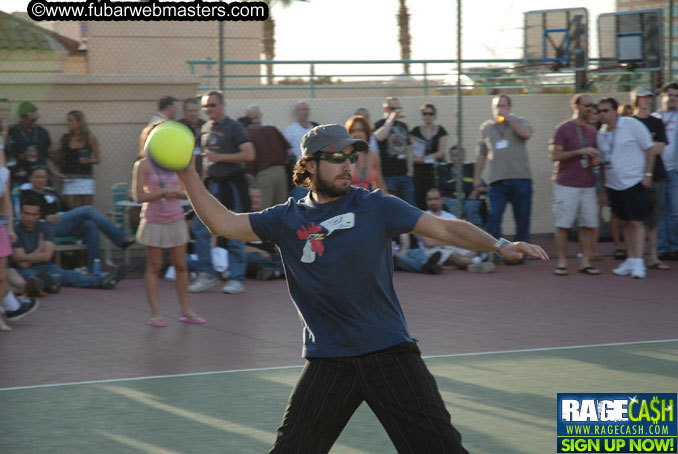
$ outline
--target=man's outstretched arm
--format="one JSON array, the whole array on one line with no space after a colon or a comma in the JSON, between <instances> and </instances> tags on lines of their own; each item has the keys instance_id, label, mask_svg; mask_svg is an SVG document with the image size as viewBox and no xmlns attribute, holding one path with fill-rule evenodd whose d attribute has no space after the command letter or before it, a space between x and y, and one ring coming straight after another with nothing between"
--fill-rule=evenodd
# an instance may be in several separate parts
<instances>
[{"instance_id":1,"label":"man's outstretched arm","mask_svg":"<svg viewBox=\"0 0 678 454\"><path fill-rule=\"evenodd\" d=\"M188 197L196 213L212 234L240 241L258 241L260 240L254 232L251 227L248 214L237 214L232 212L225 207L213 196L207 191L197 172L192 158L191 162L185 170L177 172L188 195Z\"/></svg>"},{"instance_id":2,"label":"man's outstretched arm","mask_svg":"<svg viewBox=\"0 0 678 454\"><path fill-rule=\"evenodd\" d=\"M415 234L436 239L465 249L480 251L494 251L494 247L498 240L487 233L468 222L460 220L443 220L425 212L419 219L413 230ZM520 259L525 254L543 260L548 260L548 254L539 246L523 242L506 243L499 249L499 253L506 259Z\"/></svg>"}]
</instances>

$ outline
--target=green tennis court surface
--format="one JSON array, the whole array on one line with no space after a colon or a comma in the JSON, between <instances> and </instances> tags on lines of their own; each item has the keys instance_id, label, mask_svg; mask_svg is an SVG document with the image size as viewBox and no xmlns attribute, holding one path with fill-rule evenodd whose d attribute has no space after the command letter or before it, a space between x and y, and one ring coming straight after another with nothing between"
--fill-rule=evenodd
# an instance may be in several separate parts
<instances>
[{"instance_id":1,"label":"green tennis court surface","mask_svg":"<svg viewBox=\"0 0 678 454\"><path fill-rule=\"evenodd\" d=\"M0 454L202 453L265 453L272 443L289 394L301 369L287 368L232 372L0 390ZM555 452L556 438L555 430L556 392L676 392L678 388L678 341L673 341L481 354L428 358L426 362L435 376L454 423L462 433L466 447L472 453L542 454ZM331 453L395 453L387 436L368 407L364 403L351 420Z\"/></svg>"}]
</instances>

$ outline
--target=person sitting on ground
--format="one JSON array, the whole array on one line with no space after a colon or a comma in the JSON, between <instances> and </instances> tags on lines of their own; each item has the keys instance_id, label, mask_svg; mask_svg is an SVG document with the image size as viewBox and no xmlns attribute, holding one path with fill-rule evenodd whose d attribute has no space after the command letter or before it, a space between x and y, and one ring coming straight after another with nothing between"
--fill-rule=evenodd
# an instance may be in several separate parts
<instances>
[{"instance_id":1,"label":"person sitting on ground","mask_svg":"<svg viewBox=\"0 0 678 454\"><path fill-rule=\"evenodd\" d=\"M457 145L453 145L449 150L450 166L444 170L441 176L440 188L441 192L445 199L443 206L444 210L458 217L458 207L456 182L457 178L457 161L461 160L463 162L462 175L462 190L464 195L462 209L464 219L480 228L484 228L486 222L488 213L486 198L487 187L484 181L477 187L474 186L475 162L465 162L466 150L462 147L460 151Z\"/></svg>"},{"instance_id":2,"label":"person sitting on ground","mask_svg":"<svg viewBox=\"0 0 678 454\"><path fill-rule=\"evenodd\" d=\"M51 225L41 219L41 199L35 196L29 196L24 199L20 212L21 220L15 223L15 232L18 238L13 248L12 259L21 275L26 279L30 277L38 277L43 281L45 290L49 293L57 293L62 286L113 289L123 277L124 273L122 268L117 266L112 273L106 273L99 277L87 275L71 270L65 270L50 261L55 253L54 235Z\"/></svg>"},{"instance_id":3,"label":"person sitting on ground","mask_svg":"<svg viewBox=\"0 0 678 454\"><path fill-rule=\"evenodd\" d=\"M246 243L245 248L247 259L247 276L252 277L258 280L268 280L285 276L281 256L279 250L275 244L271 242L254 241ZM254 179L252 176L249 189L251 210L253 212L259 211L262 207L262 197L260 189L255 186Z\"/></svg>"},{"instance_id":4,"label":"person sitting on ground","mask_svg":"<svg viewBox=\"0 0 678 454\"><path fill-rule=\"evenodd\" d=\"M441 274L436 265L454 266L475 273L489 273L495 269L495 263L483 261L488 257L488 254L482 254L438 241L432 238L416 236L421 248L403 252L403 246L399 253L394 255L394 260L396 264L396 269L401 269L406 271L425 272L433 274ZM427 213L442 219L458 219L454 215L442 210L442 197L438 188L430 188L426 195Z\"/></svg>"},{"instance_id":5,"label":"person sitting on ground","mask_svg":"<svg viewBox=\"0 0 678 454\"><path fill-rule=\"evenodd\" d=\"M112 222L105 218L91 206L86 206L70 209L68 205L57 193L47 186L47 170L39 167L32 170L30 182L21 186L19 206L22 206L26 197L30 196L38 198L42 215L45 221L53 226L53 233L55 237L73 236L83 238L87 249L87 267L92 272L95 259L100 258L99 229L115 244L123 249L128 247L135 242L134 237L126 235L124 231L116 227Z\"/></svg>"}]
</instances>

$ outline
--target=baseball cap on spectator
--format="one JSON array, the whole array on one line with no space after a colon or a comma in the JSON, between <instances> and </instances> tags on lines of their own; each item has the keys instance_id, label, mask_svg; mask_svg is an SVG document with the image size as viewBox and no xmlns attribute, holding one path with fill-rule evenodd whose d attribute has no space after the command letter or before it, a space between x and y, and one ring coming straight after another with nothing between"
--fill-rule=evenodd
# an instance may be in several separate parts
<instances>
[{"instance_id":1,"label":"baseball cap on spectator","mask_svg":"<svg viewBox=\"0 0 678 454\"><path fill-rule=\"evenodd\" d=\"M21 103L18 108L18 114L20 117L24 117L29 113L37 111L37 108L33 103L26 101L22 103Z\"/></svg>"},{"instance_id":2,"label":"baseball cap on spectator","mask_svg":"<svg viewBox=\"0 0 678 454\"><path fill-rule=\"evenodd\" d=\"M302 152L302 157L312 156L320 151L330 153L334 151L341 151L353 144L355 150L359 152L364 152L368 150L369 146L365 140L351 138L345 127L335 124L329 124L327 125L321 125L314 128L307 132L303 137L300 144Z\"/></svg>"},{"instance_id":3,"label":"baseball cap on spectator","mask_svg":"<svg viewBox=\"0 0 678 454\"><path fill-rule=\"evenodd\" d=\"M654 96L654 94L652 90L646 87L639 87L634 90L633 89L632 95L635 99L635 97L650 96Z\"/></svg>"}]
</instances>

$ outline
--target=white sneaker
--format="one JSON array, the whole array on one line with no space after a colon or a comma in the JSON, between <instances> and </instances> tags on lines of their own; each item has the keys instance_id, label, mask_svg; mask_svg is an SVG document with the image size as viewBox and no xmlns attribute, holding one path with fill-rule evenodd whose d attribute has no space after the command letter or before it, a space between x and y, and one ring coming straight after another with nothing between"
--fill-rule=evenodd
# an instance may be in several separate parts
<instances>
[{"instance_id":1,"label":"white sneaker","mask_svg":"<svg viewBox=\"0 0 678 454\"><path fill-rule=\"evenodd\" d=\"M209 289L218 283L218 279L216 277L208 275L204 273L199 273L197 277L194 282L189 285L188 291L194 293L203 292Z\"/></svg>"},{"instance_id":2,"label":"white sneaker","mask_svg":"<svg viewBox=\"0 0 678 454\"><path fill-rule=\"evenodd\" d=\"M230 294L235 294L243 292L245 289L243 284L237 281L233 280L229 280L227 284L222 287L222 292Z\"/></svg>"},{"instance_id":3,"label":"white sneaker","mask_svg":"<svg viewBox=\"0 0 678 454\"><path fill-rule=\"evenodd\" d=\"M646 268L644 263L642 259L638 259L634 264L631 274L632 278L635 278L642 279L646 278Z\"/></svg>"},{"instance_id":4,"label":"white sneaker","mask_svg":"<svg viewBox=\"0 0 678 454\"><path fill-rule=\"evenodd\" d=\"M613 273L617 275L622 276L630 275L632 272L634 268L634 264L631 260L631 259L626 258L628 259L624 260L620 266L612 270L612 274Z\"/></svg>"},{"instance_id":5,"label":"white sneaker","mask_svg":"<svg viewBox=\"0 0 678 454\"><path fill-rule=\"evenodd\" d=\"M480 263L473 263L467 266L466 269L468 272L475 273L490 273L495 269L496 265L491 262L484 262Z\"/></svg>"}]
</instances>

